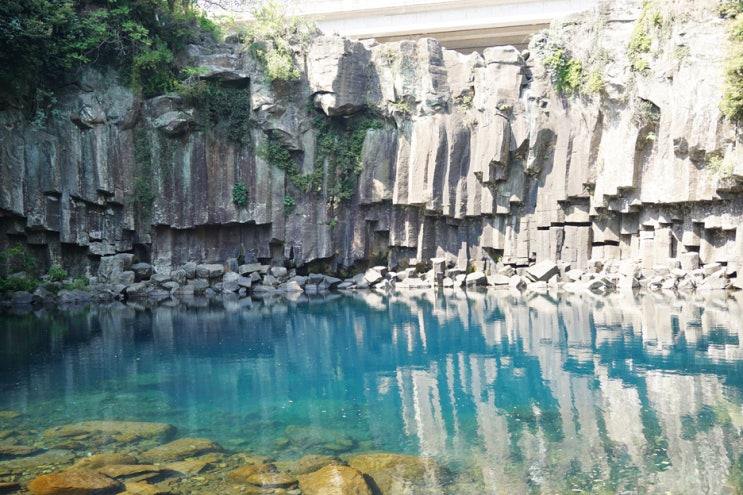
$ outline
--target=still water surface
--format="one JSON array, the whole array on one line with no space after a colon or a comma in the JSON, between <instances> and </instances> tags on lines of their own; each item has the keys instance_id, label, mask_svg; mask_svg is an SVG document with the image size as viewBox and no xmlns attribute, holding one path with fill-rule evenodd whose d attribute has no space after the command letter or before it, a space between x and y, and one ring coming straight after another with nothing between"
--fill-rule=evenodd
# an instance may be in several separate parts
<instances>
[{"instance_id":1,"label":"still water surface","mask_svg":"<svg viewBox=\"0 0 743 495\"><path fill-rule=\"evenodd\" d=\"M709 293L679 298L653 294L616 294L601 298L586 294L517 294L504 291L439 293L369 294L295 300L212 300L149 307L115 304L65 311L44 310L22 315L0 314L0 410L23 412L27 426L38 429L85 420L128 420L165 422L177 426L179 436L211 437L233 452L247 452L289 460L308 454L345 454L369 451L387 451L432 457L451 474L436 488L441 493L732 493L740 472L743 391L742 352L739 338L743 321L743 297Z\"/></svg>"}]
</instances>

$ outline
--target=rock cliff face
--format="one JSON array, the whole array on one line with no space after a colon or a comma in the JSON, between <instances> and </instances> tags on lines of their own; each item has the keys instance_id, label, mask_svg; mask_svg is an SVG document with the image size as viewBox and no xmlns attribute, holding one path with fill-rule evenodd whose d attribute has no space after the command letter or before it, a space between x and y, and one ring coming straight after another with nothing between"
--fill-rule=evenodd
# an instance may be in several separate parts
<instances>
[{"instance_id":1,"label":"rock cliff face","mask_svg":"<svg viewBox=\"0 0 743 495\"><path fill-rule=\"evenodd\" d=\"M443 48L433 39L380 44L329 36L317 38L297 60L304 69L300 81L266 83L261 65L239 46L223 45L213 53L191 46L190 53L208 90L192 98L168 95L141 102L117 81L115 72L84 71L77 85L61 93L45 119L30 121L14 110L0 111L0 248L16 242L26 243L46 262L95 271L99 257L127 251L165 271L191 260L210 262L231 258L306 266L320 261L329 270L366 261L400 266L441 256L459 268L486 270L497 260L519 266L546 259L560 260L582 269L590 258L641 259L647 268L695 251L703 262L721 262L736 266L743 260L743 162L735 127L723 119L719 110L725 60L726 24L706 1L685 0L657 6L655 22L645 29L651 46L640 54L644 65L639 67L628 47L645 15L640 1L615 2L535 39L529 58L510 47L496 47L466 56ZM581 61L585 80L591 76L590 90L557 91L550 71L561 39L572 59ZM344 143L327 129L363 133L360 173L346 153L327 155L327 140ZM245 204L232 202L236 182L249 186ZM290 157L277 167L276 150ZM376 124L358 127L362 115Z\"/></svg>"}]
</instances>

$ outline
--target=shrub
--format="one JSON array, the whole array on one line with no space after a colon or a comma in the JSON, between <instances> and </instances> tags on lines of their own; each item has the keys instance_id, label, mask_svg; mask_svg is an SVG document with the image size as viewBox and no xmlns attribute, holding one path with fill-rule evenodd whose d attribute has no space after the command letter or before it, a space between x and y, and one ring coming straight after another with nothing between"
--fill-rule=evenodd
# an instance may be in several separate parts
<instances>
[{"instance_id":1,"label":"shrub","mask_svg":"<svg viewBox=\"0 0 743 495\"><path fill-rule=\"evenodd\" d=\"M249 89L226 87L214 82L200 81L196 79L202 68L193 68L183 72L188 78L177 86L179 94L191 105L197 110L197 117L201 126L209 130L223 130L228 140L234 143L252 146L252 139L250 117L252 110Z\"/></svg>"},{"instance_id":2,"label":"shrub","mask_svg":"<svg viewBox=\"0 0 743 495\"><path fill-rule=\"evenodd\" d=\"M234 184L232 191L232 200L235 205L239 207L242 206L242 207L247 206L248 200L248 189L247 185L243 182L238 182Z\"/></svg>"},{"instance_id":3,"label":"shrub","mask_svg":"<svg viewBox=\"0 0 743 495\"><path fill-rule=\"evenodd\" d=\"M66 270L56 265L52 265L49 269L47 273L47 280L54 282L59 282L67 278L68 274Z\"/></svg>"},{"instance_id":4,"label":"shrub","mask_svg":"<svg viewBox=\"0 0 743 495\"><path fill-rule=\"evenodd\" d=\"M284 215L287 216L291 214L294 210L296 206L296 201L289 195L285 195L283 201Z\"/></svg>"},{"instance_id":5,"label":"shrub","mask_svg":"<svg viewBox=\"0 0 743 495\"><path fill-rule=\"evenodd\" d=\"M571 54L565 43L565 33L560 32L558 26L533 38L530 48L542 62L555 88L560 92L568 95L581 94L585 95L600 94L605 89L602 74L602 68L606 63L607 56L605 50L597 50L588 56L585 62Z\"/></svg>"},{"instance_id":6,"label":"shrub","mask_svg":"<svg viewBox=\"0 0 743 495\"><path fill-rule=\"evenodd\" d=\"M48 92L69 82L68 75L85 64L111 65L119 68L123 80L147 97L173 89L179 68L176 54L189 43L198 42L215 35L215 26L193 8L195 1L149 0L32 0L4 0L0 5L0 81L0 104L14 104L25 107L34 117L33 96L39 88Z\"/></svg>"},{"instance_id":7,"label":"shrub","mask_svg":"<svg viewBox=\"0 0 743 495\"><path fill-rule=\"evenodd\" d=\"M29 275L35 274L37 269L36 260L22 244L0 251L0 277L6 277L17 272L25 272Z\"/></svg>"}]
</instances>

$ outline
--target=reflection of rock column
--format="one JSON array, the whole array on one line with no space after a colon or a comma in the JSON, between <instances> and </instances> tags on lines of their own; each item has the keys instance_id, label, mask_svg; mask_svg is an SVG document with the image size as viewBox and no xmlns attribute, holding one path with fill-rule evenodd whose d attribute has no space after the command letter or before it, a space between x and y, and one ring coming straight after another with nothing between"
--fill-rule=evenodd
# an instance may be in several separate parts
<instances>
[{"instance_id":1,"label":"reflection of rock column","mask_svg":"<svg viewBox=\"0 0 743 495\"><path fill-rule=\"evenodd\" d=\"M634 465L639 466L644 465L643 450L646 442L643 433L643 424L640 413L641 405L637 390L633 388L629 388L620 380L608 378L607 370L602 367L597 370L603 402L602 406L607 435L611 441L625 445Z\"/></svg>"},{"instance_id":2,"label":"reflection of rock column","mask_svg":"<svg viewBox=\"0 0 743 495\"><path fill-rule=\"evenodd\" d=\"M421 455L434 457L443 455L446 451L447 434L442 412L437 375L438 367L434 364L430 370L424 370L406 369L397 371L397 380L402 402L402 412L406 434L410 437L417 437Z\"/></svg>"},{"instance_id":3,"label":"reflection of rock column","mask_svg":"<svg viewBox=\"0 0 743 495\"><path fill-rule=\"evenodd\" d=\"M479 356L471 356L467 367L469 371L470 381L468 386L476 411L477 432L482 445L483 452L473 459L482 476L485 487L489 487L492 493L528 493L529 489L520 473L506 470L511 453L509 447L509 433L506 419L502 412L495 406L495 395L492 385L496 380L497 376L498 364L495 358L486 358Z\"/></svg>"},{"instance_id":4,"label":"reflection of rock column","mask_svg":"<svg viewBox=\"0 0 743 495\"><path fill-rule=\"evenodd\" d=\"M667 434L670 466L667 470L658 473L659 485L674 493L726 493L730 460L725 446L724 421L731 421L729 427L739 432L742 426L739 411L726 401L724 388L717 376L688 376L649 372L647 380L648 397L657 413L663 429ZM739 445L733 449L738 452Z\"/></svg>"}]
</instances>

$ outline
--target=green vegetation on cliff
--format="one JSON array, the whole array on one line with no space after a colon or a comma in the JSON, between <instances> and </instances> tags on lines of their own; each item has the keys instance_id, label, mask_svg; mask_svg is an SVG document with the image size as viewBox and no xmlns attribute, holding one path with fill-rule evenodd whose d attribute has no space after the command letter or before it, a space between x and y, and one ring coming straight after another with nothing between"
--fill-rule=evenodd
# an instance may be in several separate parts
<instances>
[{"instance_id":1,"label":"green vegetation on cliff","mask_svg":"<svg viewBox=\"0 0 743 495\"><path fill-rule=\"evenodd\" d=\"M290 81L299 79L300 73L298 65L295 61L294 53L305 47L317 32L316 26L296 16L288 15L285 3L275 0L268 0L253 11L254 22L248 34L251 51L256 58L263 63L265 70L265 77L267 81L280 80Z\"/></svg>"},{"instance_id":2,"label":"green vegetation on cliff","mask_svg":"<svg viewBox=\"0 0 743 495\"><path fill-rule=\"evenodd\" d=\"M632 69L638 72L643 72L650 67L650 61L648 55L651 51L654 40L660 38L659 33L665 24L665 20L658 7L653 1L645 0L643 6L641 13L634 26L628 45L628 51L627 53Z\"/></svg>"},{"instance_id":3,"label":"green vegetation on cliff","mask_svg":"<svg viewBox=\"0 0 743 495\"><path fill-rule=\"evenodd\" d=\"M730 120L737 123L743 122L743 2L732 0L722 2L720 12L722 16L734 18L729 28L730 54L725 71L726 77L721 105L722 112Z\"/></svg>"},{"instance_id":4,"label":"green vegetation on cliff","mask_svg":"<svg viewBox=\"0 0 743 495\"><path fill-rule=\"evenodd\" d=\"M542 63L556 90L565 95L583 95L588 96L603 93L604 86L602 69L606 62L606 55L604 50L598 50L580 57L570 51L568 40L570 35L564 26L554 25L550 29L532 38L529 48Z\"/></svg>"},{"instance_id":5,"label":"green vegetation on cliff","mask_svg":"<svg viewBox=\"0 0 743 495\"><path fill-rule=\"evenodd\" d=\"M174 89L181 68L177 54L189 43L202 41L214 33L215 26L193 8L193 0L6 0L0 3L0 108L9 106L24 107L32 116L44 103L44 95L70 81L76 70L86 64L104 64L116 66L127 83L146 97Z\"/></svg>"},{"instance_id":6,"label":"green vegetation on cliff","mask_svg":"<svg viewBox=\"0 0 743 495\"><path fill-rule=\"evenodd\" d=\"M337 119L319 116L313 120L313 126L317 131L317 166L322 166L323 162L327 162L327 180L328 196L333 204L350 200L358 184L358 180L362 170L361 155L363 144L368 130L382 128L382 122L367 115L358 115L350 118Z\"/></svg>"}]
</instances>

